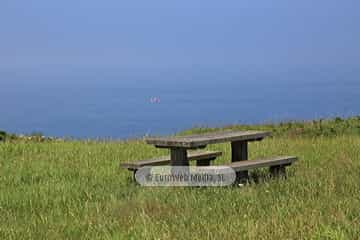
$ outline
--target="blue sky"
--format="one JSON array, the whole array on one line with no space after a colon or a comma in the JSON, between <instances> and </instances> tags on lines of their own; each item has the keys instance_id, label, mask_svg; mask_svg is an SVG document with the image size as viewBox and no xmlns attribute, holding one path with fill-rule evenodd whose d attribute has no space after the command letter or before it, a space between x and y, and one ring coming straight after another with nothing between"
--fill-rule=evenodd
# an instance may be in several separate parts
<instances>
[{"instance_id":1,"label":"blue sky","mask_svg":"<svg viewBox=\"0 0 360 240\"><path fill-rule=\"evenodd\" d=\"M137 1L125 1L63 0L59 1L39 0L24 1L16 0L1 0L0 5L0 69L43 69L75 67L84 68L101 67L126 68L178 68L194 66L204 67L235 68L257 67L264 68L290 68L296 66L325 66L344 65L357 67L359 63L360 51L359 45L360 41L360 2L347 0L257 1L251 0L233 1L191 0L171 1L167 0Z\"/></svg>"}]
</instances>

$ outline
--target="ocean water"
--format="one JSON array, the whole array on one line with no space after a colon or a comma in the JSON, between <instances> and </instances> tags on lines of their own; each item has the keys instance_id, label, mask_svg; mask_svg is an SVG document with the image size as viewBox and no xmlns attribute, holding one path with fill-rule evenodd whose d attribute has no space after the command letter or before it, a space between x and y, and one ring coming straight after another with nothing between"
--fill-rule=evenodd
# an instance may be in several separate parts
<instances>
[{"instance_id":1,"label":"ocean water","mask_svg":"<svg viewBox=\"0 0 360 240\"><path fill-rule=\"evenodd\" d=\"M337 71L331 69L270 72L246 71L209 71L129 71L125 73L119 70L107 71L69 71L65 73L53 73L5 71L0 72L0 110L0 129L13 133L24 134L36 131L51 136L82 138L129 138L147 135L161 135L170 134L196 126L221 126L231 124L265 123L292 120L302 120L340 116L344 117L360 114L360 71L352 69Z\"/></svg>"}]
</instances>

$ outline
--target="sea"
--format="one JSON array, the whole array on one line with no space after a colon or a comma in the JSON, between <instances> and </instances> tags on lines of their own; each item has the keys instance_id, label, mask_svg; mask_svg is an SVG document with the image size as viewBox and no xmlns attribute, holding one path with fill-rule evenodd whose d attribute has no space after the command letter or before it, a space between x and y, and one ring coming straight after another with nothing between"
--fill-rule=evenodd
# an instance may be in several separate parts
<instances>
[{"instance_id":1,"label":"sea","mask_svg":"<svg viewBox=\"0 0 360 240\"><path fill-rule=\"evenodd\" d=\"M286 121L299 121L326 118L355 116L360 114L360 68L334 68L297 68L288 70L235 69L229 70L208 68L174 69L69 69L63 71L58 69L0 70L0 130L18 134L29 134L39 132L47 136L87 139L123 139L172 134L194 127L218 127L235 124L252 124L275 123Z\"/></svg>"}]
</instances>

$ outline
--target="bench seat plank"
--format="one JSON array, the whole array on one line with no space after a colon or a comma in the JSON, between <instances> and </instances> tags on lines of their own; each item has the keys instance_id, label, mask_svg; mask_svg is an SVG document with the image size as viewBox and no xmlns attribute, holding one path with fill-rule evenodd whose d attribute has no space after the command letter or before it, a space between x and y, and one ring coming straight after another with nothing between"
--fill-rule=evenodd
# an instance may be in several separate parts
<instances>
[{"instance_id":1,"label":"bench seat plank","mask_svg":"<svg viewBox=\"0 0 360 240\"><path fill-rule=\"evenodd\" d=\"M264 167L279 166L291 165L294 162L298 160L298 158L294 156L276 156L278 157L274 157L265 159L251 160L243 161L233 162L225 166L227 166L232 167L236 172L240 171L247 170Z\"/></svg>"},{"instance_id":2,"label":"bench seat plank","mask_svg":"<svg viewBox=\"0 0 360 240\"><path fill-rule=\"evenodd\" d=\"M125 163L120 164L121 167L124 168L131 170L136 170L144 166L153 166L166 165L170 164L170 156L161 156L163 157L159 157L151 159L138 161L135 162ZM193 152L188 152L188 157L189 161L196 160L207 160L214 159L217 157L222 155L222 151L191 151Z\"/></svg>"}]
</instances>

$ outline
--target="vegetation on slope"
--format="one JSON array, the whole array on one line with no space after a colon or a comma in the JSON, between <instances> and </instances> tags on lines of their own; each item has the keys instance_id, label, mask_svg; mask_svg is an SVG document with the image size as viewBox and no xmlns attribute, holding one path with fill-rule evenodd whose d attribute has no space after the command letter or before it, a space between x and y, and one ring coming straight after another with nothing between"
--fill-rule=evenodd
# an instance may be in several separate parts
<instances>
[{"instance_id":1,"label":"vegetation on slope","mask_svg":"<svg viewBox=\"0 0 360 240\"><path fill-rule=\"evenodd\" d=\"M274 131L274 137L250 144L250 158L288 154L295 155L300 158L299 162L289 168L287 179L269 179L266 168L252 172L253 182L243 187L238 186L223 188L145 188L138 186L132 181L130 173L119 168L119 162L135 160L167 154L166 150L146 145L142 140L120 141L56 141L50 140L38 141L21 138L0 142L0 239L357 239L360 234L360 190L359 184L360 170L360 147L359 118L316 121L303 123L284 123L275 125L253 126L231 126L226 129L264 129ZM216 164L226 163L230 157L230 148L228 144L208 145L211 150L220 150L224 152L223 156L216 160ZM219 130L213 129L197 128L181 133L185 134Z\"/></svg>"}]
</instances>

